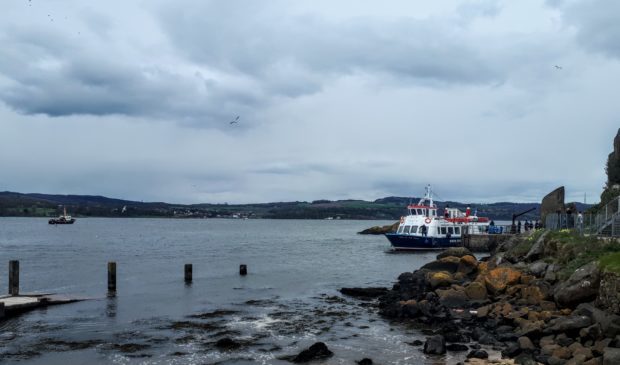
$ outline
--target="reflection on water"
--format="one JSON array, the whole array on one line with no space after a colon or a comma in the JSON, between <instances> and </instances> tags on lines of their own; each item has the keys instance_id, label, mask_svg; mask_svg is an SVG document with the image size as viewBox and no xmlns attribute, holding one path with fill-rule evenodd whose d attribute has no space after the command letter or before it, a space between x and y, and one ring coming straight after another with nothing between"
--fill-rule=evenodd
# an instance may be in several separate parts
<instances>
[{"instance_id":1,"label":"reflection on water","mask_svg":"<svg viewBox=\"0 0 620 365\"><path fill-rule=\"evenodd\" d=\"M374 304L340 296L336 289L346 286L389 286L401 272L413 270L434 257L435 253L408 255L385 254L390 245L383 236L362 236L354 233L370 226L388 223L368 221L175 220L153 219L80 219L70 227L49 227L45 219L5 219L0 219L0 262L19 258L21 267L22 291L50 291L90 297L94 299L33 312L1 323L0 345L3 359L30 364L78 363L161 364L198 364L207 363L244 364L289 364L281 357L295 354L317 341L324 341L336 355L327 363L350 363L367 357L384 364L431 363L454 363L462 354L449 354L444 358L426 358L412 341L425 338L423 333L399 323L389 323L376 315ZM115 296L105 296L108 261L117 261L117 291ZM193 263L193 282L184 284L183 269L185 263ZM248 264L248 276L239 276L239 263ZM233 348L222 348L221 339L233 340Z\"/></svg>"}]
</instances>

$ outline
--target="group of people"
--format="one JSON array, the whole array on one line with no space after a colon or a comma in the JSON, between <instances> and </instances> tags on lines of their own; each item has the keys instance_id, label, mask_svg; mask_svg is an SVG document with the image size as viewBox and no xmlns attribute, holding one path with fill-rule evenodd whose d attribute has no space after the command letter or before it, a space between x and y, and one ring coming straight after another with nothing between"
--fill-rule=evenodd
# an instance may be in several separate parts
<instances>
[{"instance_id":1,"label":"group of people","mask_svg":"<svg viewBox=\"0 0 620 365\"><path fill-rule=\"evenodd\" d=\"M542 223L539 221L531 221L527 220L523 223L519 220L517 224L513 224L511 228L513 234L514 233L520 233L524 230L526 232L530 230L539 229L543 228Z\"/></svg>"}]
</instances>

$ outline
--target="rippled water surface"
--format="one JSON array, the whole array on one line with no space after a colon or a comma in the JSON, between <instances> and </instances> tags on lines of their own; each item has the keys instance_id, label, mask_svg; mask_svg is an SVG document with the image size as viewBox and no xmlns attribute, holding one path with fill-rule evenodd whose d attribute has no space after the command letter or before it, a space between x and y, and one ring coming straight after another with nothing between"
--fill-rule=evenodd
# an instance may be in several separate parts
<instances>
[{"instance_id":1,"label":"rippled water surface","mask_svg":"<svg viewBox=\"0 0 620 365\"><path fill-rule=\"evenodd\" d=\"M341 296L336 289L347 286L390 286L401 272L414 270L433 258L435 254L391 254L386 237L356 235L357 231L375 225L392 223L367 221L238 220L102 219L80 219L72 226L50 226L45 219L1 218L0 223L0 262L20 259L20 291L62 293L91 298L81 302L38 310L0 323L0 349L3 361L30 364L215 364L290 364L281 357L298 353L316 341L324 341L335 355L324 363L348 365L367 356L379 364L438 363L452 362L450 357L426 359L412 341L423 338L423 334L402 324L390 323L377 315L372 303ZM118 290L115 298L106 297L108 261L117 261ZM233 338L240 346L229 350L218 349L214 344L221 338ZM184 263L193 263L193 284L185 285L183 281ZM247 264L249 275L238 276L239 264Z\"/></svg>"}]
</instances>

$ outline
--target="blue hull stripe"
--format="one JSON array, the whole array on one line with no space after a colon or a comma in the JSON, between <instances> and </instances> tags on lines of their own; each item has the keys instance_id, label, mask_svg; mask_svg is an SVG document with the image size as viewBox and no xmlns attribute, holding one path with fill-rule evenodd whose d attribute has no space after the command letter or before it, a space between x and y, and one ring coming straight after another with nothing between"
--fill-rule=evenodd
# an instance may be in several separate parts
<instances>
[{"instance_id":1,"label":"blue hull stripe","mask_svg":"<svg viewBox=\"0 0 620 365\"><path fill-rule=\"evenodd\" d=\"M437 237L426 237L388 233L386 236L394 248L398 250L436 250L445 249L451 247L457 247L462 246L462 241L460 236L451 238Z\"/></svg>"}]
</instances>

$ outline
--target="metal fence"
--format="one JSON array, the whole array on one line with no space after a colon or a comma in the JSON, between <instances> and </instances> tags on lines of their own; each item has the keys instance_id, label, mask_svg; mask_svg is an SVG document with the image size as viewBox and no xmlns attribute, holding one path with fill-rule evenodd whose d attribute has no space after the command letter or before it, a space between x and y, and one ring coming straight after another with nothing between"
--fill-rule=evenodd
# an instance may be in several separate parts
<instances>
[{"instance_id":1,"label":"metal fence","mask_svg":"<svg viewBox=\"0 0 620 365\"><path fill-rule=\"evenodd\" d=\"M608 236L620 236L620 197L617 197L606 205L596 214L579 214L555 213L547 215L545 221L545 227L551 230L574 229L583 234L590 234Z\"/></svg>"}]
</instances>

